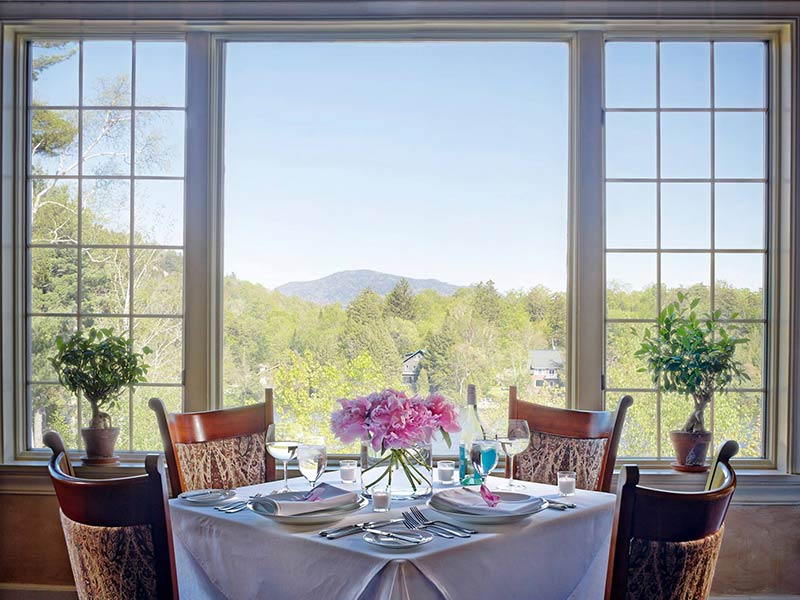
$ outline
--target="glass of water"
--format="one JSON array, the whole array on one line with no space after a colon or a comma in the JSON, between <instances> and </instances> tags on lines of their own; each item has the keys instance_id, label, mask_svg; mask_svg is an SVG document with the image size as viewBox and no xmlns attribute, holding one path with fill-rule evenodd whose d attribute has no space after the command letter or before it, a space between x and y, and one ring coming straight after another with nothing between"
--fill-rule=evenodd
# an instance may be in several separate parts
<instances>
[{"instance_id":1,"label":"glass of water","mask_svg":"<svg viewBox=\"0 0 800 600\"><path fill-rule=\"evenodd\" d=\"M527 449L530 443L530 429L527 421L520 419L509 419L508 429L506 437L499 440L503 451L510 460L510 476L507 484L503 489L525 488L524 486L514 482L514 457Z\"/></svg>"},{"instance_id":2,"label":"glass of water","mask_svg":"<svg viewBox=\"0 0 800 600\"><path fill-rule=\"evenodd\" d=\"M316 438L307 441L299 446L297 452L298 465L300 472L310 484L312 489L316 486L317 482L327 466L327 451L323 438Z\"/></svg>"},{"instance_id":3,"label":"glass of water","mask_svg":"<svg viewBox=\"0 0 800 600\"><path fill-rule=\"evenodd\" d=\"M295 458L299 443L290 439L285 439L287 432L282 429L279 433L275 424L270 424L268 430L266 440L267 450L271 456L277 460L283 461L283 488L272 493L279 493L291 491L288 485L288 481L287 466L289 461Z\"/></svg>"},{"instance_id":4,"label":"glass of water","mask_svg":"<svg viewBox=\"0 0 800 600\"><path fill-rule=\"evenodd\" d=\"M476 472L481 478L481 483L484 484L487 476L496 468L499 458L499 442L494 439L486 439L473 442L470 451L470 459Z\"/></svg>"}]
</instances>

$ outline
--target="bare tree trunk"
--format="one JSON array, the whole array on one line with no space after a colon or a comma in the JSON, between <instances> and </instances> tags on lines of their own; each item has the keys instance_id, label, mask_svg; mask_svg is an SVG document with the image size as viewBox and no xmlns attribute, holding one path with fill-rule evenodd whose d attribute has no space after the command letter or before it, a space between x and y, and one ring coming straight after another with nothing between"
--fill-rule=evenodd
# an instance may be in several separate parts
<instances>
[{"instance_id":1,"label":"bare tree trunk","mask_svg":"<svg viewBox=\"0 0 800 600\"><path fill-rule=\"evenodd\" d=\"M682 431L693 433L705 432L706 430L704 424L704 411L710 402L713 396L713 392L710 394L706 394L698 393L693 395L694 405L694 409L682 429Z\"/></svg>"}]
</instances>

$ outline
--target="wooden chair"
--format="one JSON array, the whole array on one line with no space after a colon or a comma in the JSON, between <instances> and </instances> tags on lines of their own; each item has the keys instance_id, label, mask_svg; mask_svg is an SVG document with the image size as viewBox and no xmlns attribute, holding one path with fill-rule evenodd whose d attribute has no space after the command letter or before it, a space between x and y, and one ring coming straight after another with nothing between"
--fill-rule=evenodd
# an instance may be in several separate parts
<instances>
[{"instance_id":1,"label":"wooden chair","mask_svg":"<svg viewBox=\"0 0 800 600\"><path fill-rule=\"evenodd\" d=\"M707 491L721 486L725 478L725 474L724 470L719 468L720 464L729 464L729 461L738 453L740 448L738 443L733 440L726 440L720 447L714 459L710 468L705 487L706 492Z\"/></svg>"},{"instance_id":2,"label":"wooden chair","mask_svg":"<svg viewBox=\"0 0 800 600\"><path fill-rule=\"evenodd\" d=\"M729 463L730 446L715 465L719 483L710 489L697 492L677 492L660 490L639 486L639 472L636 466L626 465L620 473L606 587L606 600L703 599L708 597L722 539L724 519L736 486L736 475Z\"/></svg>"},{"instance_id":3,"label":"wooden chair","mask_svg":"<svg viewBox=\"0 0 800 600\"><path fill-rule=\"evenodd\" d=\"M43 441L46 446L52 450L54 456L61 456L60 463L61 470L70 477L76 477L75 472L62 438L57 432L52 430L44 433L43 437Z\"/></svg>"},{"instance_id":4,"label":"wooden chair","mask_svg":"<svg viewBox=\"0 0 800 600\"><path fill-rule=\"evenodd\" d=\"M149 406L156 414L165 454L172 498L188 490L211 488L234 488L275 480L275 461L266 451L266 433L270 424L274 423L273 400L273 389L265 389L265 402L238 408L192 413L168 413L162 401L153 397L149 402Z\"/></svg>"},{"instance_id":5,"label":"wooden chair","mask_svg":"<svg viewBox=\"0 0 800 600\"><path fill-rule=\"evenodd\" d=\"M147 455L145 463L146 474L127 478L90 480L71 476L63 468L64 451L60 450L50 458L49 471L60 506L60 516L79 599L113 598L120 600L159 600L179 597L163 460L159 455Z\"/></svg>"},{"instance_id":6,"label":"wooden chair","mask_svg":"<svg viewBox=\"0 0 800 600\"><path fill-rule=\"evenodd\" d=\"M585 411L555 408L518 400L516 387L509 388L509 419L523 419L528 422L531 432L531 444L525 451L515 457L515 478L551 484L557 484L557 470L576 470L576 484L578 488L609 492L620 439L626 414L634 400L629 396L622 396L615 412L605 411ZM506 465L506 476L510 475L509 465Z\"/></svg>"}]
</instances>

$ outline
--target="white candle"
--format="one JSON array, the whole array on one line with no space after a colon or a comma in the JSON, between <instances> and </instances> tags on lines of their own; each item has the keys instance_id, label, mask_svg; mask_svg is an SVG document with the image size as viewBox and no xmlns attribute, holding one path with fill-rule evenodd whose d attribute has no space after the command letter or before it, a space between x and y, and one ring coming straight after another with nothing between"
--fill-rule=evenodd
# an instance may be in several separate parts
<instances>
[{"instance_id":1,"label":"white candle","mask_svg":"<svg viewBox=\"0 0 800 600\"><path fill-rule=\"evenodd\" d=\"M355 483L358 478L358 469L356 461L344 460L340 462L340 478L343 483Z\"/></svg>"},{"instance_id":2,"label":"white candle","mask_svg":"<svg viewBox=\"0 0 800 600\"><path fill-rule=\"evenodd\" d=\"M372 499L373 501L373 510L377 512L384 512L388 511L390 507L391 495L389 489L385 489L381 490L377 490L373 491Z\"/></svg>"},{"instance_id":3,"label":"white candle","mask_svg":"<svg viewBox=\"0 0 800 600\"><path fill-rule=\"evenodd\" d=\"M558 473L558 484L559 494L562 496L574 496L576 488L576 475L574 471L563 471Z\"/></svg>"},{"instance_id":4,"label":"white candle","mask_svg":"<svg viewBox=\"0 0 800 600\"><path fill-rule=\"evenodd\" d=\"M454 472L454 461L440 461L437 463L438 471L439 481L443 483L452 483Z\"/></svg>"}]
</instances>

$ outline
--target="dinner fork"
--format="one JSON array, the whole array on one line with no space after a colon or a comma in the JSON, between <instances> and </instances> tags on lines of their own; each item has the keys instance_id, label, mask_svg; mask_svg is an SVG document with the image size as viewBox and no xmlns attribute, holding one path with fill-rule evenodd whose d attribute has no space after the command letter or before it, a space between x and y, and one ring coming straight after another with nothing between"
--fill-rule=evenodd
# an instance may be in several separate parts
<instances>
[{"instance_id":1,"label":"dinner fork","mask_svg":"<svg viewBox=\"0 0 800 600\"><path fill-rule=\"evenodd\" d=\"M437 525L445 527L454 532L459 531L468 534L478 534L478 531L473 530L441 520L430 520L424 515L418 507L414 506L409 508L417 521L425 525Z\"/></svg>"},{"instance_id":2,"label":"dinner fork","mask_svg":"<svg viewBox=\"0 0 800 600\"><path fill-rule=\"evenodd\" d=\"M420 524L415 521L408 512L403 512L403 522L407 529L412 530L425 530L430 529L431 532L440 537L452 539L454 536L442 529L432 528Z\"/></svg>"},{"instance_id":3,"label":"dinner fork","mask_svg":"<svg viewBox=\"0 0 800 600\"><path fill-rule=\"evenodd\" d=\"M219 511L227 514L231 514L239 512L243 510L247 507L249 500L242 501L238 501L227 505L214 507L215 509ZM258 498L262 496L261 492L250 497L250 499Z\"/></svg>"}]
</instances>

